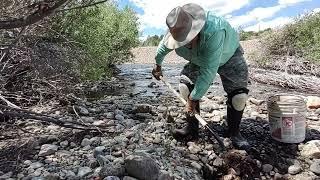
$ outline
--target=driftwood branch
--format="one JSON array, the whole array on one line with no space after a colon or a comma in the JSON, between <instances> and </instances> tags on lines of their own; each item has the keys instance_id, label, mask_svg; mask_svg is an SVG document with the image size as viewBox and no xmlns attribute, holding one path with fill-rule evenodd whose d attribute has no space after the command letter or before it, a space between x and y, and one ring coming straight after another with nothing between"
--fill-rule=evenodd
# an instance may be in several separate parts
<instances>
[{"instance_id":1,"label":"driftwood branch","mask_svg":"<svg viewBox=\"0 0 320 180\"><path fill-rule=\"evenodd\" d=\"M16 105L12 103L1 95L0 94L0 99L3 101L9 106L16 109L22 109Z\"/></svg>"},{"instance_id":2,"label":"driftwood branch","mask_svg":"<svg viewBox=\"0 0 320 180\"><path fill-rule=\"evenodd\" d=\"M35 23L52 14L59 8L65 4L68 0L58 0L60 1L56 2L54 6L50 7L49 6L46 10L40 9L33 13L25 17L22 17L11 20L0 21L0 29L11 29L15 28L24 27Z\"/></svg>"},{"instance_id":3,"label":"driftwood branch","mask_svg":"<svg viewBox=\"0 0 320 180\"><path fill-rule=\"evenodd\" d=\"M320 93L320 78L314 76L298 75L288 74L284 72L270 70L258 69L251 68L250 73L250 78L255 81L261 83L273 85L285 88L293 89L303 91L310 91L314 93Z\"/></svg>"},{"instance_id":4,"label":"driftwood branch","mask_svg":"<svg viewBox=\"0 0 320 180\"><path fill-rule=\"evenodd\" d=\"M74 122L76 121L61 120L45 115L21 109L16 109L8 106L0 105L0 114L2 114L2 116L8 116L13 118L30 119L54 124L62 127L76 129L81 130L94 131L103 132L107 132L107 130L103 129L111 126L115 126L115 124L111 124L100 126L94 126L84 123Z\"/></svg>"}]
</instances>

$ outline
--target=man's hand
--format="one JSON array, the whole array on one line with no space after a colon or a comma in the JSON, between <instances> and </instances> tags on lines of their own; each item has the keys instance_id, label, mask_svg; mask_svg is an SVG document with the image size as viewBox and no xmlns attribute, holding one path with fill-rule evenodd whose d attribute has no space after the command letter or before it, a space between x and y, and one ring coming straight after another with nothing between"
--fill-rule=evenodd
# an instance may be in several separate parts
<instances>
[{"instance_id":1,"label":"man's hand","mask_svg":"<svg viewBox=\"0 0 320 180\"><path fill-rule=\"evenodd\" d=\"M196 114L200 114L199 100L193 100L189 97L187 101L187 103L185 107L185 111L187 116L194 116Z\"/></svg>"},{"instance_id":2,"label":"man's hand","mask_svg":"<svg viewBox=\"0 0 320 180\"><path fill-rule=\"evenodd\" d=\"M162 73L161 66L156 64L153 69L152 71L152 75L158 80L160 80L160 78L162 75Z\"/></svg>"}]
</instances>

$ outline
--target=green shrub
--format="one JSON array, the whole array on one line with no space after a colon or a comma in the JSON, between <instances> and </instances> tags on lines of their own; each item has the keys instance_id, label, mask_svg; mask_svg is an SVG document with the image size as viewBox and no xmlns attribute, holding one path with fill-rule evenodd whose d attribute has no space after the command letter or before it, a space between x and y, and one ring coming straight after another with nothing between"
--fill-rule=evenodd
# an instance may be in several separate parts
<instances>
[{"instance_id":1,"label":"green shrub","mask_svg":"<svg viewBox=\"0 0 320 180\"><path fill-rule=\"evenodd\" d=\"M162 39L163 37L163 35L159 36L157 35L153 35L155 36L148 36L146 40L141 43L141 46L158 46L158 45Z\"/></svg>"},{"instance_id":2,"label":"green shrub","mask_svg":"<svg viewBox=\"0 0 320 180\"><path fill-rule=\"evenodd\" d=\"M138 27L137 18L134 12L129 8L125 8L122 10L118 9L114 4L109 3L107 4L102 4L92 7L70 11L56 18L53 28L55 30L77 42L76 44L81 47L88 56L85 60L80 60L78 67L84 80L96 80L111 75L109 65L123 63L129 61L131 57L130 49L133 47L138 45Z\"/></svg>"},{"instance_id":3,"label":"green shrub","mask_svg":"<svg viewBox=\"0 0 320 180\"><path fill-rule=\"evenodd\" d=\"M240 29L239 33L240 39L240 41L250 40L253 39L261 37L261 36L271 32L271 28L267 28L267 29L257 32L251 31L245 31Z\"/></svg>"},{"instance_id":4,"label":"green shrub","mask_svg":"<svg viewBox=\"0 0 320 180\"><path fill-rule=\"evenodd\" d=\"M289 55L290 56L302 57L304 59L316 63L320 63L320 13L313 13L297 18L294 23L287 25L281 29L272 33L264 39L266 45L267 51L267 55L274 56L274 55L281 56Z\"/></svg>"}]
</instances>

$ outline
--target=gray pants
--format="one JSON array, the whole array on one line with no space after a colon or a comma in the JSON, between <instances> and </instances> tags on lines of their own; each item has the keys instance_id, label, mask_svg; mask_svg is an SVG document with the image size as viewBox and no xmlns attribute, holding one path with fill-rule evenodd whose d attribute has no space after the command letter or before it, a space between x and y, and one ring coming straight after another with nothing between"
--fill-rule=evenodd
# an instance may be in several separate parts
<instances>
[{"instance_id":1,"label":"gray pants","mask_svg":"<svg viewBox=\"0 0 320 180\"><path fill-rule=\"evenodd\" d=\"M223 87L226 93L229 94L236 90L241 89L245 89L247 88L248 80L248 69L247 65L243 56L244 52L241 46L239 46L239 47L234 54L223 66L219 67L218 72L222 81ZM189 83L193 84L196 80L199 74L199 71L200 67L196 65L189 62L189 63L186 64L181 72L180 81L182 83Z\"/></svg>"}]
</instances>

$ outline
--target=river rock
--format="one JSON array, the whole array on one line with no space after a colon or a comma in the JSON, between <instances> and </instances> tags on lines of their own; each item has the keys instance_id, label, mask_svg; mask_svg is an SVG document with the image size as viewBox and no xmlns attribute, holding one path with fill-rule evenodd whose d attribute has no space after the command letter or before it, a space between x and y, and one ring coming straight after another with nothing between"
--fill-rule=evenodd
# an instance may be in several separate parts
<instances>
[{"instance_id":1,"label":"river rock","mask_svg":"<svg viewBox=\"0 0 320 180\"><path fill-rule=\"evenodd\" d=\"M61 142L60 141L60 146L63 147L67 147L69 144L70 143L66 140Z\"/></svg>"},{"instance_id":2,"label":"river rock","mask_svg":"<svg viewBox=\"0 0 320 180\"><path fill-rule=\"evenodd\" d=\"M219 167L223 166L224 162L222 158L218 157L213 161L212 165L216 167Z\"/></svg>"},{"instance_id":3,"label":"river rock","mask_svg":"<svg viewBox=\"0 0 320 180\"><path fill-rule=\"evenodd\" d=\"M100 170L99 175L102 179L103 178L110 176L116 176L120 177L125 175L125 167L119 164L110 163L104 167Z\"/></svg>"},{"instance_id":4,"label":"river rock","mask_svg":"<svg viewBox=\"0 0 320 180\"><path fill-rule=\"evenodd\" d=\"M11 177L13 174L13 172L9 172L7 173L6 173L0 176L0 179L7 179L11 178Z\"/></svg>"},{"instance_id":5,"label":"river rock","mask_svg":"<svg viewBox=\"0 0 320 180\"><path fill-rule=\"evenodd\" d=\"M151 113L153 108L151 105L147 104L136 104L134 108L134 112L137 113Z\"/></svg>"},{"instance_id":6,"label":"river rock","mask_svg":"<svg viewBox=\"0 0 320 180\"><path fill-rule=\"evenodd\" d=\"M137 179L129 176L125 176L124 178L123 176L123 180L139 180Z\"/></svg>"},{"instance_id":7,"label":"river rock","mask_svg":"<svg viewBox=\"0 0 320 180\"><path fill-rule=\"evenodd\" d=\"M195 154L199 153L201 150L201 148L194 143L193 142L189 142L188 144L188 148L190 152L190 153Z\"/></svg>"},{"instance_id":8,"label":"river rock","mask_svg":"<svg viewBox=\"0 0 320 180\"><path fill-rule=\"evenodd\" d=\"M314 96L308 96L307 99L307 107L313 109L315 109L320 108L320 97Z\"/></svg>"},{"instance_id":9,"label":"river rock","mask_svg":"<svg viewBox=\"0 0 320 180\"><path fill-rule=\"evenodd\" d=\"M313 158L320 159L320 140L313 140L308 142L304 145L302 145L301 155L308 158Z\"/></svg>"},{"instance_id":10,"label":"river rock","mask_svg":"<svg viewBox=\"0 0 320 180\"><path fill-rule=\"evenodd\" d=\"M80 107L79 106L77 110L80 112L78 112L80 116L81 115L85 116L89 115L89 113L88 109L84 108L86 107L81 106Z\"/></svg>"},{"instance_id":11,"label":"river rock","mask_svg":"<svg viewBox=\"0 0 320 180\"><path fill-rule=\"evenodd\" d=\"M202 167L199 163L195 162L192 162L191 165L193 167L199 171L203 168Z\"/></svg>"},{"instance_id":12,"label":"river rock","mask_svg":"<svg viewBox=\"0 0 320 180\"><path fill-rule=\"evenodd\" d=\"M292 178L289 179L296 180L317 180L317 177L311 172L303 172L301 173L296 175ZM288 179L287 177L286 179Z\"/></svg>"},{"instance_id":13,"label":"river rock","mask_svg":"<svg viewBox=\"0 0 320 180\"><path fill-rule=\"evenodd\" d=\"M141 180L155 180L157 179L159 175L160 169L156 162L152 159L148 157L144 156L130 155L132 156L128 156L125 160L125 166L126 170L130 176L134 177Z\"/></svg>"},{"instance_id":14,"label":"river rock","mask_svg":"<svg viewBox=\"0 0 320 180\"><path fill-rule=\"evenodd\" d=\"M58 146L57 145L49 144L44 144L43 146L42 144L40 151L38 155L41 156L47 156L53 154L58 150Z\"/></svg>"},{"instance_id":15,"label":"river rock","mask_svg":"<svg viewBox=\"0 0 320 180\"><path fill-rule=\"evenodd\" d=\"M219 105L215 104L211 102L212 103L208 103L201 106L201 110L203 110L205 112L213 112L211 111L219 109Z\"/></svg>"},{"instance_id":16,"label":"river rock","mask_svg":"<svg viewBox=\"0 0 320 180\"><path fill-rule=\"evenodd\" d=\"M170 175L167 171L163 171L163 169L160 173L160 174L157 180L174 180L175 178Z\"/></svg>"},{"instance_id":17,"label":"river rock","mask_svg":"<svg viewBox=\"0 0 320 180\"><path fill-rule=\"evenodd\" d=\"M36 169L41 167L44 165L40 162L35 162L31 164L30 164L29 168L32 169Z\"/></svg>"},{"instance_id":18,"label":"river rock","mask_svg":"<svg viewBox=\"0 0 320 180\"><path fill-rule=\"evenodd\" d=\"M314 174L315 172L315 174L320 176L320 159L315 159L317 160L313 160L315 161L311 164L310 169Z\"/></svg>"},{"instance_id":19,"label":"river rock","mask_svg":"<svg viewBox=\"0 0 320 180\"><path fill-rule=\"evenodd\" d=\"M84 138L81 143L81 146L86 147L84 146L89 146L93 143L92 142L90 139L86 138Z\"/></svg>"},{"instance_id":20,"label":"river rock","mask_svg":"<svg viewBox=\"0 0 320 180\"><path fill-rule=\"evenodd\" d=\"M289 165L288 172L289 174L294 175L300 173L302 170L302 168L300 164L295 164L290 166Z\"/></svg>"},{"instance_id":21,"label":"river rock","mask_svg":"<svg viewBox=\"0 0 320 180\"><path fill-rule=\"evenodd\" d=\"M93 151L94 158L95 157L97 157L99 155L103 155L104 153L102 152L106 149L105 146L100 146L96 147Z\"/></svg>"},{"instance_id":22,"label":"river rock","mask_svg":"<svg viewBox=\"0 0 320 180\"><path fill-rule=\"evenodd\" d=\"M259 100L252 97L248 99L250 103L251 102L253 104L257 105L258 106L265 102L264 100Z\"/></svg>"},{"instance_id":23,"label":"river rock","mask_svg":"<svg viewBox=\"0 0 320 180\"><path fill-rule=\"evenodd\" d=\"M120 180L120 178L116 176L109 176L103 179L104 180Z\"/></svg>"},{"instance_id":24,"label":"river rock","mask_svg":"<svg viewBox=\"0 0 320 180\"><path fill-rule=\"evenodd\" d=\"M264 164L262 167L263 172L268 173L271 171L272 171L273 167L272 165L268 164Z\"/></svg>"},{"instance_id":25,"label":"river rock","mask_svg":"<svg viewBox=\"0 0 320 180\"><path fill-rule=\"evenodd\" d=\"M125 119L123 115L117 114L116 116L115 114L115 119L120 121L124 121Z\"/></svg>"},{"instance_id":26,"label":"river rock","mask_svg":"<svg viewBox=\"0 0 320 180\"><path fill-rule=\"evenodd\" d=\"M157 85L156 84L155 82L151 82L148 86L150 88L152 88Z\"/></svg>"},{"instance_id":27,"label":"river rock","mask_svg":"<svg viewBox=\"0 0 320 180\"><path fill-rule=\"evenodd\" d=\"M77 173L78 176L83 178L84 177L90 174L91 172L92 174L92 169L89 167L80 167L78 170L78 175Z\"/></svg>"}]
</instances>

